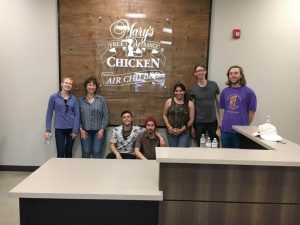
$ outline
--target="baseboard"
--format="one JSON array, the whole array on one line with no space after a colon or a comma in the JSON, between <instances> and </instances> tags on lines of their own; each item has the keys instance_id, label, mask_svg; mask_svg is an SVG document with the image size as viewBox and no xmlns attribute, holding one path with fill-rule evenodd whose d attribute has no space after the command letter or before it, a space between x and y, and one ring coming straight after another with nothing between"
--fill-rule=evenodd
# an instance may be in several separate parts
<instances>
[{"instance_id":1,"label":"baseboard","mask_svg":"<svg viewBox=\"0 0 300 225\"><path fill-rule=\"evenodd\" d=\"M39 166L20 166L4 165L0 165L0 171L17 171L32 172L39 168Z\"/></svg>"}]
</instances>

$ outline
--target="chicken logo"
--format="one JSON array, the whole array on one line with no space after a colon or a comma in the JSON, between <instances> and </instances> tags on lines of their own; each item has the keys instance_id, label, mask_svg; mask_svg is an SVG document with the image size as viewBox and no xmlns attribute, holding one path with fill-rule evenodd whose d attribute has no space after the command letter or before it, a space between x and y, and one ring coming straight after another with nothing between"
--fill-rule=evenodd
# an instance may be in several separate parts
<instances>
[{"instance_id":1,"label":"chicken logo","mask_svg":"<svg viewBox=\"0 0 300 225\"><path fill-rule=\"evenodd\" d=\"M135 89L139 89L145 83L150 83L159 87L164 87L165 83L165 73L160 67L166 64L166 58L164 54L164 48L161 47L160 42L153 40L154 36L154 28L150 26L143 27L139 26L138 22L130 23L124 18L114 22L110 26L110 34L113 39L107 42L107 49L101 54L100 59L101 63L105 65L104 69L101 74L103 86L112 86L135 85ZM114 68L117 74L111 71ZM104 70L108 67L108 71Z\"/></svg>"}]
</instances>

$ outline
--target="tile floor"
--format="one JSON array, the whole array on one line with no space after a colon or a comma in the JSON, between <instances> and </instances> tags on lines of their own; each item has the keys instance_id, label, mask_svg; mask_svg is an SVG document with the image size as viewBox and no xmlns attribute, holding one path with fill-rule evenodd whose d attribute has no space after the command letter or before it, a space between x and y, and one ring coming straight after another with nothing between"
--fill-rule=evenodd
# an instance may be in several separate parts
<instances>
[{"instance_id":1,"label":"tile floor","mask_svg":"<svg viewBox=\"0 0 300 225\"><path fill-rule=\"evenodd\" d=\"M0 171L0 225L18 225L20 224L19 217L19 212L18 199L13 197L8 196L8 192L15 186L30 174L32 172L25 172L5 171Z\"/></svg>"}]
</instances>

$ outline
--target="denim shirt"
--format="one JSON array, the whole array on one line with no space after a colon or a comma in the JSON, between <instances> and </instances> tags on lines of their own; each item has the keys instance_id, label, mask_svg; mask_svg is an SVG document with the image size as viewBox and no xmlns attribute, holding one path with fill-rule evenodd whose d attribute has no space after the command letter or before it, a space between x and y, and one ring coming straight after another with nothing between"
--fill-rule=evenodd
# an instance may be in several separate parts
<instances>
[{"instance_id":1,"label":"denim shirt","mask_svg":"<svg viewBox=\"0 0 300 225\"><path fill-rule=\"evenodd\" d=\"M109 119L108 107L105 100L103 96L97 95L96 94L94 100L91 104L87 101L85 96L84 96L79 99L80 115L81 125L84 130L95 130L106 129L108 125Z\"/></svg>"},{"instance_id":2,"label":"denim shirt","mask_svg":"<svg viewBox=\"0 0 300 225\"><path fill-rule=\"evenodd\" d=\"M55 116L54 123L54 127L57 129L72 129L72 133L78 133L80 116L79 111L79 105L77 100L75 96L71 94L69 98L65 101L60 92L56 92L50 96L46 117L46 132L51 132L51 124L53 113L54 111Z\"/></svg>"}]
</instances>

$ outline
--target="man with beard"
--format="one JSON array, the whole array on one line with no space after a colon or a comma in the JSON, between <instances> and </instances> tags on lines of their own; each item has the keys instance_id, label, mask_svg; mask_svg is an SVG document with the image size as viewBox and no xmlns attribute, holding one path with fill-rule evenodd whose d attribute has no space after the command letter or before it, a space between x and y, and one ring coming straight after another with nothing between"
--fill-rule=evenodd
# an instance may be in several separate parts
<instances>
[{"instance_id":1,"label":"man with beard","mask_svg":"<svg viewBox=\"0 0 300 225\"><path fill-rule=\"evenodd\" d=\"M137 139L136 140L134 153L138 159L156 159L155 148L160 146L162 147L166 145L164 144L160 144L160 140L157 136L155 130L157 125L156 122L155 118L151 116L149 116L146 120L145 122L145 126L146 130L138 135Z\"/></svg>"},{"instance_id":2,"label":"man with beard","mask_svg":"<svg viewBox=\"0 0 300 225\"><path fill-rule=\"evenodd\" d=\"M223 148L240 148L240 134L233 130L232 127L234 125L250 125L255 115L257 105L257 101L256 96L253 90L246 86L246 81L244 73L242 67L236 65L230 67L227 72L227 76L228 80L227 83L228 87L224 89L221 93L220 100L220 114L219 125L221 128L221 142Z\"/></svg>"}]
</instances>

